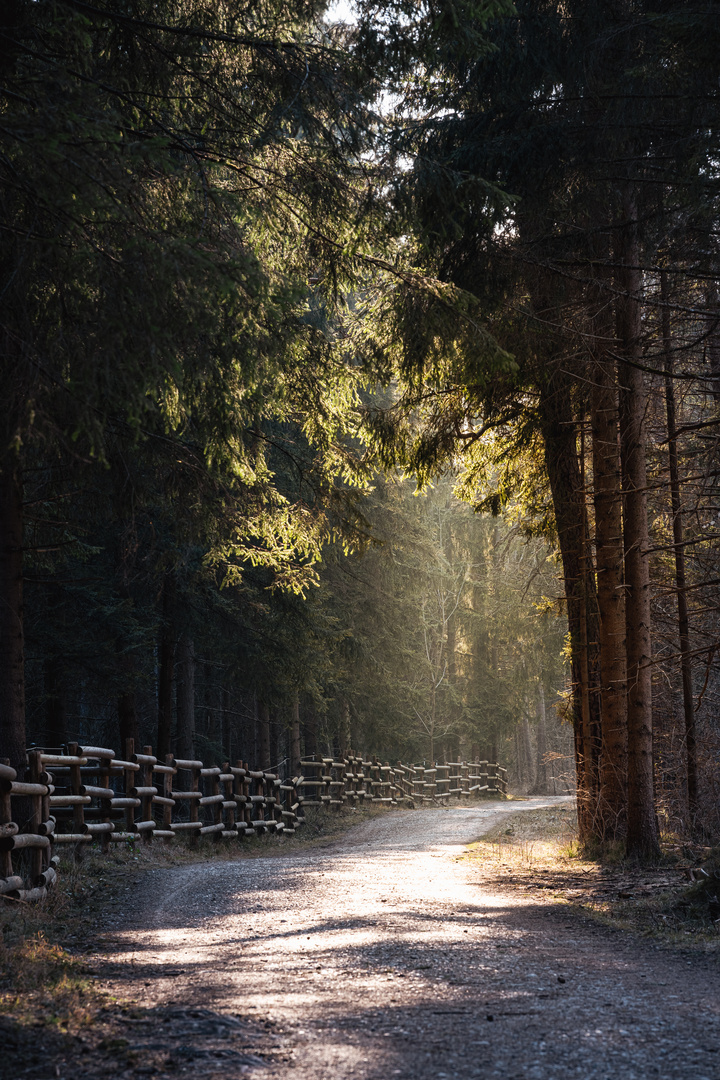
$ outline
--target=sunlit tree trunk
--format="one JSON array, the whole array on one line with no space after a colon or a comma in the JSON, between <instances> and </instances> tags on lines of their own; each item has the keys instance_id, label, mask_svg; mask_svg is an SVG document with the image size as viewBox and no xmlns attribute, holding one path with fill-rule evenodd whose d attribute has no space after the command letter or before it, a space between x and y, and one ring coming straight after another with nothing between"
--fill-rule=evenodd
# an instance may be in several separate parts
<instances>
[{"instance_id":1,"label":"sunlit tree trunk","mask_svg":"<svg viewBox=\"0 0 720 1080\"><path fill-rule=\"evenodd\" d=\"M455 611L452 611L447 619L446 628L445 654L447 664L446 675L447 685L449 692L444 695L443 700L445 704L440 716L437 715L436 700L436 693L433 694L433 706L429 755L431 762L435 757L435 743L436 735L448 727L455 728L458 722L458 718L452 695L457 685L457 627Z\"/></svg>"},{"instance_id":2,"label":"sunlit tree trunk","mask_svg":"<svg viewBox=\"0 0 720 1080\"><path fill-rule=\"evenodd\" d=\"M525 781L524 760L523 752L520 734L519 726L517 723L514 728L514 738L517 780L519 785L523 786Z\"/></svg>"},{"instance_id":3,"label":"sunlit tree trunk","mask_svg":"<svg viewBox=\"0 0 720 1080\"><path fill-rule=\"evenodd\" d=\"M439 717L437 713L435 694L433 696L433 711L429 752L429 761L434 762L436 753L436 738L439 733L448 728L455 729L458 723L458 712L454 700L454 693L457 687L457 627L456 610L457 598L453 592L450 596L450 609L445 620L445 648L447 692L443 697L444 707ZM455 555L451 516L447 512L444 528L444 552L448 567L453 568L455 563ZM450 510L447 503L445 509Z\"/></svg>"},{"instance_id":4,"label":"sunlit tree trunk","mask_svg":"<svg viewBox=\"0 0 720 1080\"><path fill-rule=\"evenodd\" d=\"M538 686L537 701L537 736L536 759L536 776L535 791L539 794L545 794L549 791L548 776L548 771L546 759L547 749L547 723L544 688L541 681Z\"/></svg>"},{"instance_id":5,"label":"sunlit tree trunk","mask_svg":"<svg viewBox=\"0 0 720 1080\"><path fill-rule=\"evenodd\" d=\"M529 719L526 715L522 723L522 736L526 766L527 784L529 790L533 790L536 785L536 781L533 770L533 763L532 740Z\"/></svg>"}]
</instances>

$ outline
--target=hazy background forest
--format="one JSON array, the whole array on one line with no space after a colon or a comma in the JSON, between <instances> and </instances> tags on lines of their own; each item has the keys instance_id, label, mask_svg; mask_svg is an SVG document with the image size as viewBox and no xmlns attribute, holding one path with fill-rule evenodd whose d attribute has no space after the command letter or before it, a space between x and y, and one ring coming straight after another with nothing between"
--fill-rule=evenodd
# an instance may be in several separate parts
<instances>
[{"instance_id":1,"label":"hazy background forest","mask_svg":"<svg viewBox=\"0 0 720 1080\"><path fill-rule=\"evenodd\" d=\"M363 553L349 554L331 542L324 548L316 583L301 594L267 590L268 574L260 569L221 589L217 573L205 565L206 549L190 544L175 552L172 571L165 570L161 538L157 534L160 507L136 505L132 519L96 522L90 546L83 535L59 552L45 553L28 571L26 639L28 734L38 744L56 746L69 739L111 745L124 736L213 763L240 757L268 768L291 760L293 724L298 723L303 753L341 756L351 750L394 760L499 759L516 765L519 781L544 790L564 790L573 778L570 727L563 736L555 709L567 699L563 619L547 598L558 593L557 566L545 541L526 539L517 523L476 514L454 497L449 478L419 497L412 482L379 477L360 505L367 521L368 547ZM86 515L81 533L92 527Z\"/></svg>"},{"instance_id":2,"label":"hazy background forest","mask_svg":"<svg viewBox=\"0 0 720 1080\"><path fill-rule=\"evenodd\" d=\"M709 837L720 831L718 605L720 345L718 203L719 5L596 3L361 0L349 11L310 0L256 2L9 0L0 26L0 192L3 410L0 431L0 754L21 768L26 745L151 743L158 755L277 764L304 754L355 751L388 759L492 758L509 767L519 790L578 791L582 838L654 858L660 831Z\"/></svg>"}]
</instances>

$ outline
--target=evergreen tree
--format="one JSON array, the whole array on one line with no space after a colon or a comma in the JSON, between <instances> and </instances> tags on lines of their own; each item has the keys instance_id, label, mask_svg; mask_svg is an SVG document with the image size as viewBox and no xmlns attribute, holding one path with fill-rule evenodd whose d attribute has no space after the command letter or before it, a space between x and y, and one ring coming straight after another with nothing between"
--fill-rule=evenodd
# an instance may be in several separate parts
<instances>
[{"instance_id":1,"label":"evergreen tree","mask_svg":"<svg viewBox=\"0 0 720 1080\"><path fill-rule=\"evenodd\" d=\"M112 462L138 454L141 443L166 451L175 463L171 485L215 515L215 560L237 565L266 564L288 587L301 587L309 557L318 553L326 525L322 501L291 505L274 484L260 427L263 417L301 425L327 489L333 475L351 470L350 455L337 456L337 434L352 403L353 376L329 335L312 316L312 289L332 308L354 257L345 250L363 194L358 159L361 124L349 56L344 64L319 20L321 4L183 5L134 5L132 12L111 2L81 9L65 2L16 0L5 9L1 58L4 105L0 175L3 307L1 369L6 405L0 437L0 596L2 750L18 766L24 761L23 524L24 467L59 454L67 462Z\"/></svg>"},{"instance_id":2,"label":"evergreen tree","mask_svg":"<svg viewBox=\"0 0 720 1080\"><path fill-rule=\"evenodd\" d=\"M627 833L628 852L649 858L658 851L653 797L649 553L646 469L647 364L654 345L647 333L648 279L667 217L659 192L699 225L715 201L717 14L714 4L692 13L683 5L563 5L518 3L515 15L499 19L488 30L493 48L458 57L444 79L412 82L395 116L394 147L415 162L402 178L398 200L419 223L417 261L466 294L466 324L443 318L451 288L436 291L434 333L425 334L418 304L401 291L377 308L380 341L398 339L396 368L403 382L403 395L393 413L375 418L376 437L422 474L495 431L511 436L521 448L533 421L541 433L564 569L573 666L580 816L583 837L609 839ZM581 438L587 408L592 409L596 440L595 475L601 529L596 538L597 566L592 564ZM477 348L481 324L516 360L497 364L498 350ZM393 420L418 409L425 425L419 437ZM626 608L607 603L607 586L622 575ZM599 627L595 572L604 593ZM617 693L618 679L625 678L623 700ZM615 527L623 519L622 547ZM598 380L589 401L585 389Z\"/></svg>"}]
</instances>

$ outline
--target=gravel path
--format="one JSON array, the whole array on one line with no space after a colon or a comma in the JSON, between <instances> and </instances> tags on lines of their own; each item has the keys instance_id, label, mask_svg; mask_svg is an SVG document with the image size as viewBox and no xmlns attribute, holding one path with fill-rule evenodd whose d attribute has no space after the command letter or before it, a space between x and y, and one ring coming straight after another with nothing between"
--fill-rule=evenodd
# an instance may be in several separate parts
<instances>
[{"instance_id":1,"label":"gravel path","mask_svg":"<svg viewBox=\"0 0 720 1080\"><path fill-rule=\"evenodd\" d=\"M511 804L398 812L363 823L328 846L288 854L163 869L148 874L146 890L118 920L111 952L95 961L103 985L123 997L134 996L142 1007L126 1016L128 1052L114 1075L270 1078L388 1080L496 1077L538 1080L720 1079L720 984L716 965L700 957L666 951L617 932L596 927L559 905L490 890L461 857L464 845L503 820L503 815L568 801L562 798L541 798Z\"/></svg>"}]
</instances>

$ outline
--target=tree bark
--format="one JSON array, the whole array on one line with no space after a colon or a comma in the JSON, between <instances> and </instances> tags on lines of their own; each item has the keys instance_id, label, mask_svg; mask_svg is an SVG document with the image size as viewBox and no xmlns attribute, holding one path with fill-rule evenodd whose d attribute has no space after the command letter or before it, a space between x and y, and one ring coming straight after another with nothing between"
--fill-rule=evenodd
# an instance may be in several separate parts
<instances>
[{"instance_id":1,"label":"tree bark","mask_svg":"<svg viewBox=\"0 0 720 1080\"><path fill-rule=\"evenodd\" d=\"M136 700L137 675L136 668L137 659L130 632L121 623L115 643L121 689L117 701L118 736L121 747L125 747L126 740L132 739L136 749L140 744ZM118 593L129 608L134 606L130 589L130 581L135 569L136 552L133 544L128 542L132 519L128 520L128 491L126 484L125 465L121 458L117 457L112 461L111 470L114 476L115 490L114 496L116 516L115 552Z\"/></svg>"},{"instance_id":2,"label":"tree bark","mask_svg":"<svg viewBox=\"0 0 720 1080\"><path fill-rule=\"evenodd\" d=\"M546 467L550 484L561 556L570 636L578 800L578 818L580 837L584 842L594 835L597 825L597 770L599 750L594 732L600 729L599 696L590 678L596 668L589 661L589 643L597 640L595 597L586 595L592 587L587 568L586 508L576 443L576 425L572 414L569 377L556 370L541 387L540 408Z\"/></svg>"},{"instance_id":3,"label":"tree bark","mask_svg":"<svg viewBox=\"0 0 720 1080\"><path fill-rule=\"evenodd\" d=\"M536 773L535 792L539 794L547 794L549 789L546 757L547 751L547 726L544 688L541 680L538 687L537 704L537 736L536 759Z\"/></svg>"},{"instance_id":4,"label":"tree bark","mask_svg":"<svg viewBox=\"0 0 720 1080\"><path fill-rule=\"evenodd\" d=\"M194 643L187 634L183 634L180 639L177 648L178 678L176 696L177 726L176 752L175 756L181 759L194 760L195 720L195 664Z\"/></svg>"},{"instance_id":5,"label":"tree bark","mask_svg":"<svg viewBox=\"0 0 720 1080\"><path fill-rule=\"evenodd\" d=\"M269 771L271 764L271 726L269 706L265 700L261 699L258 703L258 714L257 723L259 762L259 766L261 770Z\"/></svg>"},{"instance_id":6,"label":"tree bark","mask_svg":"<svg viewBox=\"0 0 720 1080\"><path fill-rule=\"evenodd\" d=\"M517 782L520 787L522 787L524 780L523 758L520 740L519 728L517 724L516 724L513 731L516 765Z\"/></svg>"},{"instance_id":7,"label":"tree bark","mask_svg":"<svg viewBox=\"0 0 720 1080\"><path fill-rule=\"evenodd\" d=\"M134 689L125 692L119 696L117 704L118 714L118 729L120 744L124 748L127 739L132 739L137 747L140 742L135 693Z\"/></svg>"},{"instance_id":8,"label":"tree bark","mask_svg":"<svg viewBox=\"0 0 720 1080\"><path fill-rule=\"evenodd\" d=\"M447 728L455 729L460 719L459 710L454 702L458 679L457 654L457 598L453 591L449 600L451 608L446 618L443 608L443 617L445 633L444 651L446 662L446 691L441 699L441 714L438 719L437 694L433 692L433 714L431 722L431 734L429 750L429 758L431 762L435 759L437 734ZM444 542L444 553L448 568L455 569L455 548L449 504L446 503L446 512L443 524L445 533ZM454 573L451 579L454 585Z\"/></svg>"},{"instance_id":9,"label":"tree bark","mask_svg":"<svg viewBox=\"0 0 720 1080\"><path fill-rule=\"evenodd\" d=\"M536 781L533 769L533 763L532 742L529 719L526 715L522 723L522 729L521 736L523 743L526 766L527 784L528 790L533 790L536 785Z\"/></svg>"},{"instance_id":10,"label":"tree bark","mask_svg":"<svg viewBox=\"0 0 720 1080\"><path fill-rule=\"evenodd\" d=\"M698 809L698 778L695 710L693 697L689 622L686 583L683 514L681 501L675 397L667 273L661 271L662 328L665 378L665 391L674 552L683 707L685 734L687 800L691 831L695 826Z\"/></svg>"},{"instance_id":11,"label":"tree bark","mask_svg":"<svg viewBox=\"0 0 720 1080\"><path fill-rule=\"evenodd\" d=\"M313 757L317 752L317 715L314 701L308 696L306 706L303 711L304 713L303 730L305 749L305 754L309 757Z\"/></svg>"},{"instance_id":12,"label":"tree bark","mask_svg":"<svg viewBox=\"0 0 720 1080\"><path fill-rule=\"evenodd\" d=\"M717 282L713 281L708 286L706 292L706 304L708 311L707 320L707 357L713 381L712 386L712 392L716 402L720 401L720 318L718 307L720 300L720 290Z\"/></svg>"},{"instance_id":13,"label":"tree bark","mask_svg":"<svg viewBox=\"0 0 720 1080\"><path fill-rule=\"evenodd\" d=\"M452 761L457 762L460 757L460 736L454 733L450 733L446 738L447 753Z\"/></svg>"},{"instance_id":14,"label":"tree bark","mask_svg":"<svg viewBox=\"0 0 720 1080\"><path fill-rule=\"evenodd\" d=\"M66 742L67 737L65 703L63 682L60 665L56 656L46 656L43 665L43 673L45 700L45 740L48 747L59 748Z\"/></svg>"},{"instance_id":15,"label":"tree bark","mask_svg":"<svg viewBox=\"0 0 720 1080\"><path fill-rule=\"evenodd\" d=\"M0 471L0 753L0 758L6 758L21 778L27 765L25 720L23 589L23 509L20 464L6 456Z\"/></svg>"},{"instance_id":16,"label":"tree bark","mask_svg":"<svg viewBox=\"0 0 720 1080\"><path fill-rule=\"evenodd\" d=\"M625 604L623 575L622 490L616 389L613 365L604 358L598 358L592 368L591 412L597 591L599 618L599 636L602 749L600 763L599 827L602 842L611 842L625 835L627 816L627 704L625 636Z\"/></svg>"},{"instance_id":17,"label":"tree bark","mask_svg":"<svg viewBox=\"0 0 720 1080\"><path fill-rule=\"evenodd\" d=\"M620 419L625 563L628 747L628 801L627 854L644 859L655 859L659 854L659 848L653 786L653 745L651 675L651 637L649 543L647 508L646 447L645 419L647 396L642 372L638 366L641 356L640 260L637 221L637 202L634 190L629 186L623 191L622 206L623 221L618 231L618 257L616 314L619 359Z\"/></svg>"},{"instance_id":18,"label":"tree bark","mask_svg":"<svg viewBox=\"0 0 720 1080\"><path fill-rule=\"evenodd\" d=\"M171 748L173 712L173 689L176 642L173 622L174 618L174 579L170 574L166 574L163 581L162 596L162 619L159 638L159 662L158 666L156 755L160 761L164 761Z\"/></svg>"},{"instance_id":19,"label":"tree bark","mask_svg":"<svg viewBox=\"0 0 720 1080\"><path fill-rule=\"evenodd\" d=\"M448 726L452 728L457 727L459 716L454 703L453 694L457 685L457 635L456 616L454 610L447 619L446 628L445 652L447 663L446 677L448 693L444 694L445 708L445 715L440 715L440 723L438 722L436 692L433 693L433 714L431 722L431 733L429 755L431 762L435 757L435 749L436 735L439 727L441 731Z\"/></svg>"},{"instance_id":20,"label":"tree bark","mask_svg":"<svg viewBox=\"0 0 720 1080\"><path fill-rule=\"evenodd\" d=\"M292 707L290 739L290 766L292 775L300 775L301 747L300 712L299 705L299 693L296 691L293 698Z\"/></svg>"},{"instance_id":21,"label":"tree bark","mask_svg":"<svg viewBox=\"0 0 720 1080\"><path fill-rule=\"evenodd\" d=\"M346 757L350 742L350 707L347 699L343 698L341 702L340 722L339 737L338 742L339 758L343 759Z\"/></svg>"},{"instance_id":22,"label":"tree bark","mask_svg":"<svg viewBox=\"0 0 720 1080\"><path fill-rule=\"evenodd\" d=\"M233 740L232 736L233 730L230 712L230 692L224 680L221 690L222 733L222 743L225 759L230 762L233 760ZM227 672L224 677L227 679Z\"/></svg>"},{"instance_id":23,"label":"tree bark","mask_svg":"<svg viewBox=\"0 0 720 1080\"><path fill-rule=\"evenodd\" d=\"M204 663L203 668L203 679L204 701L206 721L206 733L210 749L210 757L212 765L219 765L222 761L222 724L220 712L217 707L216 690L213 669L211 663Z\"/></svg>"}]
</instances>

